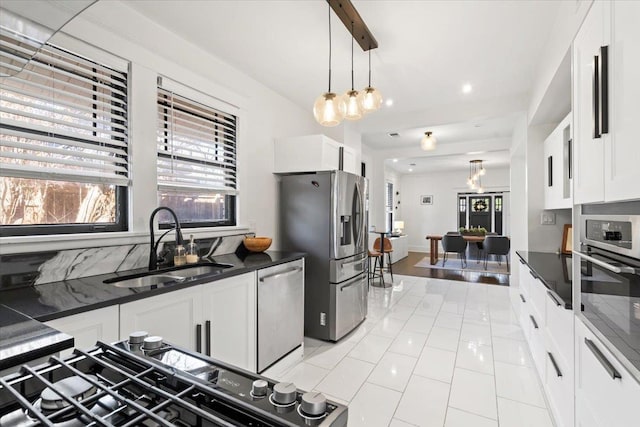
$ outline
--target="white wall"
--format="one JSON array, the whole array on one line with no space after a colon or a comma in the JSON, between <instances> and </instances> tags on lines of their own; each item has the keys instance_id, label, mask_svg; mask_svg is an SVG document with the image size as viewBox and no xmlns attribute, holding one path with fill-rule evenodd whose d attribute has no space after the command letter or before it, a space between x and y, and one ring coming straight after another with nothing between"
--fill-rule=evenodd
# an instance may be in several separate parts
<instances>
[{"instance_id":1,"label":"white wall","mask_svg":"<svg viewBox=\"0 0 640 427\"><path fill-rule=\"evenodd\" d=\"M0 239L2 253L96 246L96 238L107 244L123 244L135 242L146 242L149 214L156 206L155 154L156 112L156 76L162 75L208 95L239 107L238 182L239 190L238 227L224 229L223 233L228 234L254 230L260 235L277 237L277 180L272 174L273 162L273 140L278 137L323 133L340 140L344 137L344 129L333 129L328 132L314 121L311 110L301 108L245 74L153 22L121 2L100 2L65 27L66 34L57 36L58 44L75 52L100 56L100 49L131 62L130 107L130 149L133 181L131 204L130 232L125 233L84 236L9 238ZM351 146L358 147L359 141L352 134L348 139ZM220 229L209 230L208 234L220 234ZM271 248L278 249L277 239Z\"/></svg>"},{"instance_id":2,"label":"white wall","mask_svg":"<svg viewBox=\"0 0 640 427\"><path fill-rule=\"evenodd\" d=\"M428 252L429 243L426 239L426 235L435 234L439 235L457 229L457 193L462 192L469 192L466 182L468 175L468 171L460 170L459 171L439 172L418 175L406 174L401 177L400 184L402 219L405 223L405 233L409 238L409 251L417 251ZM494 169L487 166L487 173L482 179L486 191L509 191L509 168ZM420 195L433 195L433 205L420 205Z\"/></svg>"}]
</instances>

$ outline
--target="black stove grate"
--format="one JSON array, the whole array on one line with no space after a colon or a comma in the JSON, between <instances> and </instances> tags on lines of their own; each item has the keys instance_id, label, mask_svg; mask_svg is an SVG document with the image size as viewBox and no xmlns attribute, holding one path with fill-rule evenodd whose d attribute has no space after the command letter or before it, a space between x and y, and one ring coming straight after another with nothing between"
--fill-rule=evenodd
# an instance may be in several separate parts
<instances>
[{"instance_id":1,"label":"black stove grate","mask_svg":"<svg viewBox=\"0 0 640 427\"><path fill-rule=\"evenodd\" d=\"M19 376L0 380L0 416L10 407L10 412L18 410L29 415L35 425L55 426L70 419L80 420L78 425L113 426L132 426L149 425L172 426L177 424L204 426L233 426L237 424L213 413L210 408L219 404L214 392L200 384L187 381L168 369L153 365L141 358L136 358L115 347L99 342L97 348L90 351L75 350L74 357L63 359L53 356L48 364L35 368L23 366ZM79 376L97 388L96 393L80 402L66 395L54 382L70 376ZM38 409L34 403L46 386L50 388L62 397L66 407L46 414ZM105 396L117 401L116 407L105 414L96 413L94 409ZM2 404L7 402L13 403L3 408Z\"/></svg>"}]
</instances>

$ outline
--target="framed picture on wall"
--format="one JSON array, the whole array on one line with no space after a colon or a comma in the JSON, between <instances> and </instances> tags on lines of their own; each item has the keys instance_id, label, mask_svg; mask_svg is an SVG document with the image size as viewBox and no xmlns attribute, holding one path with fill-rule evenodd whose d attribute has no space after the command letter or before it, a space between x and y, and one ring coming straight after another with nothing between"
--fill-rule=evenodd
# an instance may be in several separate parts
<instances>
[{"instance_id":1,"label":"framed picture on wall","mask_svg":"<svg viewBox=\"0 0 640 427\"><path fill-rule=\"evenodd\" d=\"M431 195L421 195L420 198L420 203L423 205L432 205L433 203L433 196Z\"/></svg>"}]
</instances>

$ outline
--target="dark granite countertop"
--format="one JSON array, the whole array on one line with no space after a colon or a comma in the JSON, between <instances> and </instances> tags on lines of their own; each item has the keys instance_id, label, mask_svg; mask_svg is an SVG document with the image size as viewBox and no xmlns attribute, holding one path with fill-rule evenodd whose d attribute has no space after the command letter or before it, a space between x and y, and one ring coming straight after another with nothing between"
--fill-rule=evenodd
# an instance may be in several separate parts
<instances>
[{"instance_id":1,"label":"dark granite countertop","mask_svg":"<svg viewBox=\"0 0 640 427\"><path fill-rule=\"evenodd\" d=\"M224 269L221 273L197 276L188 279L182 282L171 282L160 285L135 288L119 288L103 281L119 277L144 273L147 269L139 269L30 286L0 291L0 301L7 306L25 315L42 322L104 307L128 302L164 293L226 278L302 258L306 254L297 252L268 251L263 253L241 253L220 255L208 258L207 262L226 264L232 264L233 267Z\"/></svg>"},{"instance_id":2,"label":"dark granite countertop","mask_svg":"<svg viewBox=\"0 0 640 427\"><path fill-rule=\"evenodd\" d=\"M572 259L571 255L563 255L552 253L521 251L516 251L517 254L520 258L540 279L547 288L561 301L566 309L572 309Z\"/></svg>"},{"instance_id":3,"label":"dark granite countertop","mask_svg":"<svg viewBox=\"0 0 640 427\"><path fill-rule=\"evenodd\" d=\"M74 339L69 335L62 333L10 308L0 304L0 371L9 368L74 347Z\"/></svg>"}]
</instances>

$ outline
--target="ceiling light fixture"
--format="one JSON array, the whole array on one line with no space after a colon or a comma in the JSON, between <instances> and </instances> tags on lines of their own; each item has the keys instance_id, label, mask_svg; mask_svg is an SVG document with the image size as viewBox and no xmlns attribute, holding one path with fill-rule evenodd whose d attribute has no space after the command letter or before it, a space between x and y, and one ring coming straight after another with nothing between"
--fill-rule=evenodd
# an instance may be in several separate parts
<instances>
[{"instance_id":1,"label":"ceiling light fixture","mask_svg":"<svg viewBox=\"0 0 640 427\"><path fill-rule=\"evenodd\" d=\"M328 91L319 96L316 100L313 108L314 116L317 122L323 126L330 127L336 126L341 123L346 109L343 98L338 96L336 93L331 92L331 7L329 7L329 22L328 26L329 30L329 68Z\"/></svg>"},{"instance_id":2,"label":"ceiling light fixture","mask_svg":"<svg viewBox=\"0 0 640 427\"><path fill-rule=\"evenodd\" d=\"M472 85L469 83L467 83L463 85L462 90L463 93L466 94L470 93L472 90Z\"/></svg>"},{"instance_id":3,"label":"ceiling light fixture","mask_svg":"<svg viewBox=\"0 0 640 427\"><path fill-rule=\"evenodd\" d=\"M375 111L381 107L382 103L382 95L378 90L371 86L371 49L369 49L368 74L368 86L361 91L359 97L359 102L362 109L364 113L369 113Z\"/></svg>"},{"instance_id":4,"label":"ceiling light fixture","mask_svg":"<svg viewBox=\"0 0 640 427\"><path fill-rule=\"evenodd\" d=\"M484 189L482 186L481 177L485 175L486 171L483 165L483 160L471 160L469 163L469 176L467 180L467 184L471 190L475 190L479 193L484 193Z\"/></svg>"},{"instance_id":5,"label":"ceiling light fixture","mask_svg":"<svg viewBox=\"0 0 640 427\"><path fill-rule=\"evenodd\" d=\"M432 132L427 131L422 138L420 143L422 150L426 151L430 151L435 149L436 147L436 139L433 135Z\"/></svg>"},{"instance_id":6,"label":"ceiling light fixture","mask_svg":"<svg viewBox=\"0 0 640 427\"><path fill-rule=\"evenodd\" d=\"M343 96L343 101L346 107L345 119L350 120L359 120L363 115L363 111L364 107L362 107L359 101L360 96L358 92L354 88L354 78L353 55L354 42L353 29L354 24L352 21L351 26L351 90L348 90Z\"/></svg>"},{"instance_id":7,"label":"ceiling light fixture","mask_svg":"<svg viewBox=\"0 0 640 427\"><path fill-rule=\"evenodd\" d=\"M388 107L389 107L393 106L394 102L393 99L388 99L385 101L385 105Z\"/></svg>"},{"instance_id":8,"label":"ceiling light fixture","mask_svg":"<svg viewBox=\"0 0 640 427\"><path fill-rule=\"evenodd\" d=\"M395 157L392 161L395 163L399 162L398 161L397 157L396 159Z\"/></svg>"}]
</instances>

